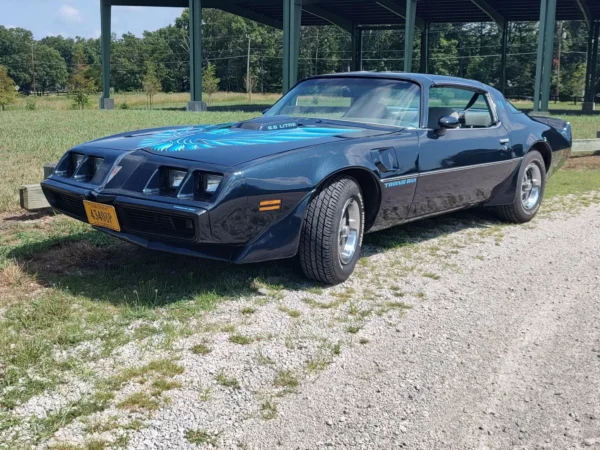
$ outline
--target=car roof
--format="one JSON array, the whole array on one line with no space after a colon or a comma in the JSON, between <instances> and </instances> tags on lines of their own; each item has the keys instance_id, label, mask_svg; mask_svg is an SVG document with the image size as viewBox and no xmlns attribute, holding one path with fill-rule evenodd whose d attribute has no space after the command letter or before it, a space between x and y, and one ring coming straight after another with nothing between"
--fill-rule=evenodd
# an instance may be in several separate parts
<instances>
[{"instance_id":1,"label":"car roof","mask_svg":"<svg viewBox=\"0 0 600 450\"><path fill-rule=\"evenodd\" d=\"M460 85L483 90L489 90L489 86L477 81L456 77L440 75L416 73L400 72L381 72L359 71L357 72L349 72L311 76L306 79L341 77L373 78L394 79L410 81L416 82L424 86L427 85Z\"/></svg>"}]
</instances>

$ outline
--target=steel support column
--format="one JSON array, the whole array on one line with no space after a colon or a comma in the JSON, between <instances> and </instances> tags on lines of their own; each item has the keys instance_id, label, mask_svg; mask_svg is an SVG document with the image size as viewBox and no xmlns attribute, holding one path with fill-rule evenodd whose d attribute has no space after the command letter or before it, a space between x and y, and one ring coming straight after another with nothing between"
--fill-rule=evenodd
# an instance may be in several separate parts
<instances>
[{"instance_id":1,"label":"steel support column","mask_svg":"<svg viewBox=\"0 0 600 450\"><path fill-rule=\"evenodd\" d=\"M302 11L302 0L283 0L283 93L288 92L297 82L300 35L300 30Z\"/></svg>"},{"instance_id":2,"label":"steel support column","mask_svg":"<svg viewBox=\"0 0 600 450\"><path fill-rule=\"evenodd\" d=\"M422 31L421 32L420 60L420 67L419 71L422 73L428 73L429 69L429 59L430 47L429 43L430 33L430 23L426 22Z\"/></svg>"},{"instance_id":3,"label":"steel support column","mask_svg":"<svg viewBox=\"0 0 600 450\"><path fill-rule=\"evenodd\" d=\"M405 34L404 64L404 72L411 72L414 42L414 33L416 17L416 0L406 0Z\"/></svg>"},{"instance_id":4,"label":"steel support column","mask_svg":"<svg viewBox=\"0 0 600 450\"><path fill-rule=\"evenodd\" d=\"M507 57L508 45L508 35L509 23L506 19L503 24L502 30L501 43L501 58L500 87L500 91L506 96L507 75L506 74Z\"/></svg>"},{"instance_id":5,"label":"steel support column","mask_svg":"<svg viewBox=\"0 0 600 450\"><path fill-rule=\"evenodd\" d=\"M592 111L596 108L594 104L597 75L598 49L600 36L600 22L592 21L588 26L588 38L587 59L585 81L584 102L581 110Z\"/></svg>"},{"instance_id":6,"label":"steel support column","mask_svg":"<svg viewBox=\"0 0 600 450\"><path fill-rule=\"evenodd\" d=\"M351 67L352 71L362 71L362 46L363 30L354 24L352 33L351 48L352 53L351 58L352 58Z\"/></svg>"},{"instance_id":7,"label":"steel support column","mask_svg":"<svg viewBox=\"0 0 600 450\"><path fill-rule=\"evenodd\" d=\"M550 94L550 89L552 73L555 28L556 16L556 6L557 0L547 0L546 22L545 31L544 56L542 74L541 103L541 111L548 111L548 107Z\"/></svg>"},{"instance_id":8,"label":"steel support column","mask_svg":"<svg viewBox=\"0 0 600 450\"><path fill-rule=\"evenodd\" d=\"M112 109L114 104L110 98L110 55L111 33L111 5L110 0L100 0L101 36L101 51L102 73L102 95L99 101L99 105L100 109Z\"/></svg>"},{"instance_id":9,"label":"steel support column","mask_svg":"<svg viewBox=\"0 0 600 450\"><path fill-rule=\"evenodd\" d=\"M201 42L202 10L201 0L189 0L189 19L190 61L190 103L202 101L202 65ZM187 108L191 110L196 108Z\"/></svg>"},{"instance_id":10,"label":"steel support column","mask_svg":"<svg viewBox=\"0 0 600 450\"><path fill-rule=\"evenodd\" d=\"M539 104L542 80L542 66L544 51L546 19L547 4L547 0L540 0L540 15L538 35L538 43L536 63L536 69L534 91L534 96L533 111L539 111Z\"/></svg>"}]
</instances>

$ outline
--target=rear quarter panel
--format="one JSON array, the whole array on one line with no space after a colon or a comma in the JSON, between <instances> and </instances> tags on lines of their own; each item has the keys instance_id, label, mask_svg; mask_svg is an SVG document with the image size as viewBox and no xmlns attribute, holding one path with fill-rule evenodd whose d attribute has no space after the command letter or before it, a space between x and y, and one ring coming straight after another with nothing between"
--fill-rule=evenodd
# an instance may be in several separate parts
<instances>
[{"instance_id":1,"label":"rear quarter panel","mask_svg":"<svg viewBox=\"0 0 600 450\"><path fill-rule=\"evenodd\" d=\"M523 156L530 151L533 146L540 143L547 146L551 152L551 161L547 172L549 177L559 169L570 154L572 142L570 124L560 119L550 118L531 117L524 113L512 111L503 95L494 89L490 89L495 100L497 113L510 135L513 148L516 156Z\"/></svg>"}]
</instances>

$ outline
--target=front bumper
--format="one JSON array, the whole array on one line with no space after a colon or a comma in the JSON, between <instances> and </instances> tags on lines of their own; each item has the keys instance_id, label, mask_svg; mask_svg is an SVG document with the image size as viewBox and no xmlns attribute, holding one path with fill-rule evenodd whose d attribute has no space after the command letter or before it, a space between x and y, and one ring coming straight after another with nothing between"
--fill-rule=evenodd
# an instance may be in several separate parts
<instances>
[{"instance_id":1,"label":"front bumper","mask_svg":"<svg viewBox=\"0 0 600 450\"><path fill-rule=\"evenodd\" d=\"M291 212L245 244L235 243L216 243L213 238L209 213L206 209L145 200L118 195L109 195L55 181L48 178L41 183L43 192L51 206L59 212L81 221L88 222L83 200L93 201L114 206L122 231L117 232L101 227L94 228L128 242L150 249L191 256L241 263L247 263L292 257L297 253L300 226L303 219L303 213L308 201L308 196Z\"/></svg>"}]
</instances>

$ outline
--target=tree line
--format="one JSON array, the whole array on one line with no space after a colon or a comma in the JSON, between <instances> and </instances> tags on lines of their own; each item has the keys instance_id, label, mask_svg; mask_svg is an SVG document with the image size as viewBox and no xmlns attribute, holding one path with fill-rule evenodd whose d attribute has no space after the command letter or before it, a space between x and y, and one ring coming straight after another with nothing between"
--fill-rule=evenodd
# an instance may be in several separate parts
<instances>
[{"instance_id":1,"label":"tree line","mask_svg":"<svg viewBox=\"0 0 600 450\"><path fill-rule=\"evenodd\" d=\"M205 9L203 13L202 46L203 67L211 66L210 90L245 91L249 85L257 92L280 92L282 88L282 31L215 9ZM68 90L82 93L101 90L100 39L49 36L35 41L30 30L0 27L0 63L21 92L26 94ZM151 91L180 92L190 90L188 12L184 10L172 25L139 36L129 33L118 36L113 34L111 44L111 88L119 92L146 90L151 85ZM501 30L493 23L473 23L469 24L435 24L431 31L429 72L471 78L493 85L498 85L501 73ZM555 44L552 92L564 99L582 95L586 62L587 29L582 21L566 21L558 24ZM350 35L335 26L302 27L299 67L299 78L315 74L348 71L351 63ZM534 22L511 22L509 28L509 45L506 71L508 95L533 95L538 26ZM398 71L403 70L404 33L399 30L365 30L363 37L363 70ZM412 71L419 71L420 34L416 33ZM248 46L250 46L250 83L247 78Z\"/></svg>"}]
</instances>

